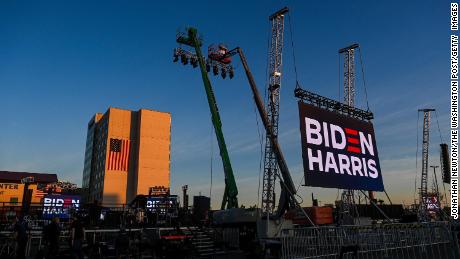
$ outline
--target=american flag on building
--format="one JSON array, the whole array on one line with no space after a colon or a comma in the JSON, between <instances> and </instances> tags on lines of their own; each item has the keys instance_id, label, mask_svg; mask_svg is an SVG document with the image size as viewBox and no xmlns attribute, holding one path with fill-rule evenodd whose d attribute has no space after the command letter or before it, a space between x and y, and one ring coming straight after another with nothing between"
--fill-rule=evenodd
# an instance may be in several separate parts
<instances>
[{"instance_id":1,"label":"american flag on building","mask_svg":"<svg viewBox=\"0 0 460 259\"><path fill-rule=\"evenodd\" d=\"M111 138L110 141L109 154L107 170L116 170L127 171L128 169L128 165L130 150L130 140L122 139L117 139Z\"/></svg>"},{"instance_id":2,"label":"american flag on building","mask_svg":"<svg viewBox=\"0 0 460 259\"><path fill-rule=\"evenodd\" d=\"M43 198L47 193L41 190L37 189L34 191L34 196L36 197Z\"/></svg>"}]
</instances>

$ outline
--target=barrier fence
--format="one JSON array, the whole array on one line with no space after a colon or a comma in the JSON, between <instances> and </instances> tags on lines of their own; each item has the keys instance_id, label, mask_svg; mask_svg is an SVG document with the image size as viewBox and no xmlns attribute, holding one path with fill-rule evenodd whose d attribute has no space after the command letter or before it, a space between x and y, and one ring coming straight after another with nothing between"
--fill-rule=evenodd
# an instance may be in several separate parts
<instances>
[{"instance_id":1,"label":"barrier fence","mask_svg":"<svg viewBox=\"0 0 460 259\"><path fill-rule=\"evenodd\" d=\"M299 258L396 258L400 259L409 258L460 258L459 238L460 234L460 224L444 222L412 224L390 224L370 226L346 226L334 227L330 226L288 229L282 230L280 239L282 244L281 249L282 258L288 259ZM119 240L130 241L125 252L129 254L151 254L157 245L151 242L161 235L162 229L168 232L170 228L129 228L125 230L117 229L89 229L85 231L88 245L86 254L101 256L114 255L114 244ZM43 235L41 229L49 222L44 220L31 220L29 224L29 240L27 250L27 255L35 255L43 246ZM5 231L0 231L0 258L14 255L16 244L10 229ZM61 250L69 250L69 222L61 223Z\"/></svg>"},{"instance_id":2,"label":"barrier fence","mask_svg":"<svg viewBox=\"0 0 460 259\"><path fill-rule=\"evenodd\" d=\"M162 229L146 228L147 229L136 228L132 229L95 229L85 230L86 239L84 249L86 255L96 258L116 258L116 254L121 253L125 255L137 255L147 258L152 254L151 248L155 248L145 240L151 241L155 241L156 233ZM44 239L42 230L29 230L26 251L26 256L34 256L38 254L40 250L46 249L46 245ZM0 231L0 258L4 258L15 257L16 247L16 242L11 231ZM70 230L67 228L61 231L60 238L60 255L70 255L71 251L70 244ZM121 240L125 245L117 244Z\"/></svg>"},{"instance_id":3,"label":"barrier fence","mask_svg":"<svg viewBox=\"0 0 460 259\"><path fill-rule=\"evenodd\" d=\"M400 259L409 258L460 258L460 252L458 240L459 231L458 226L448 223L437 223L411 224L393 224L374 226L351 226L329 227L314 227L283 230L281 239L282 245L282 258L286 259L301 258L396 258Z\"/></svg>"}]
</instances>

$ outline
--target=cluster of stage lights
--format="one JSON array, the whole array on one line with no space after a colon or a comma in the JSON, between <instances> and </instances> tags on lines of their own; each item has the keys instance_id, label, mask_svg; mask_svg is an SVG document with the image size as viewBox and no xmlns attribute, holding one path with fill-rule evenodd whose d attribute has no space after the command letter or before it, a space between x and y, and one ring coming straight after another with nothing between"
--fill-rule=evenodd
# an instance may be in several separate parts
<instances>
[{"instance_id":1,"label":"cluster of stage lights","mask_svg":"<svg viewBox=\"0 0 460 259\"><path fill-rule=\"evenodd\" d=\"M218 61L207 58L206 61L206 71L209 72L212 70L214 76L221 75L224 80L228 75L231 80L234 76L234 70L231 65L222 63ZM177 62L180 61L184 65L191 64L194 69L198 66L198 60L197 55L181 48L175 48L173 55L173 62Z\"/></svg>"},{"instance_id":2,"label":"cluster of stage lights","mask_svg":"<svg viewBox=\"0 0 460 259\"><path fill-rule=\"evenodd\" d=\"M206 68L207 72L210 72L211 68L212 68L213 75L215 76L219 75L219 71L223 79L225 79L228 73L229 78L232 79L234 76L234 70L232 66L227 64L219 63L218 61L210 60L212 59L207 59Z\"/></svg>"},{"instance_id":3,"label":"cluster of stage lights","mask_svg":"<svg viewBox=\"0 0 460 259\"><path fill-rule=\"evenodd\" d=\"M174 48L174 52L173 56L174 58L173 62L178 62L180 58L180 60L183 65L186 65L190 63L195 69L198 65L198 60L195 54L192 53L188 51L184 50L180 48L176 48L175 50Z\"/></svg>"}]
</instances>

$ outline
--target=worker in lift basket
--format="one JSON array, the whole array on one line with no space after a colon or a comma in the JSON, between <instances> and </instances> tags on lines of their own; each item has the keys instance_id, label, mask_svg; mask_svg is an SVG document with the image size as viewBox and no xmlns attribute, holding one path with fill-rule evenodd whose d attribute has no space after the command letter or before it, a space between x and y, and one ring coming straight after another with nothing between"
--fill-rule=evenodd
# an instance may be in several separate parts
<instances>
[{"instance_id":1,"label":"worker in lift basket","mask_svg":"<svg viewBox=\"0 0 460 259\"><path fill-rule=\"evenodd\" d=\"M227 64L231 62L231 57L229 56L224 58L224 56L228 53L228 49L225 45L221 44L219 44L217 52L218 56L221 60L220 61L225 64Z\"/></svg>"}]
</instances>

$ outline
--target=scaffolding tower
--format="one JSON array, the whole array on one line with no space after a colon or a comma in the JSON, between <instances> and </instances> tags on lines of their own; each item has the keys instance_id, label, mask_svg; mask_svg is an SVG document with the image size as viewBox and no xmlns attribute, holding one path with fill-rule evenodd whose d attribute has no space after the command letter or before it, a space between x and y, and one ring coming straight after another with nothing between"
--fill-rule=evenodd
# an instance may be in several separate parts
<instances>
[{"instance_id":1,"label":"scaffolding tower","mask_svg":"<svg viewBox=\"0 0 460 259\"><path fill-rule=\"evenodd\" d=\"M422 219L425 219L427 215L427 207L428 187L428 176L429 144L430 122L431 112L436 110L434 109L419 109L418 111L423 113L423 126L422 149L422 169L421 174L420 197L420 215Z\"/></svg>"},{"instance_id":2,"label":"scaffolding tower","mask_svg":"<svg viewBox=\"0 0 460 259\"><path fill-rule=\"evenodd\" d=\"M349 46L339 50L339 54L342 54L344 57L344 100L347 105L354 107L355 105L355 57L354 52L355 54L355 49L359 48L359 44L353 44Z\"/></svg>"},{"instance_id":3,"label":"scaffolding tower","mask_svg":"<svg viewBox=\"0 0 460 259\"><path fill-rule=\"evenodd\" d=\"M268 83L268 90L267 111L268 117L272 126L272 133L276 138L278 134L278 129L280 98L280 93L282 70L282 58L284 27L284 15L288 12L288 8L284 6L284 8L271 15L269 19L271 23L271 36L268 57L269 64L268 69L269 80ZM278 173L278 165L274 151L270 139L271 137L267 131L265 142L264 164L262 199L262 208L263 212L269 215L274 213L275 205L275 190L276 176Z\"/></svg>"},{"instance_id":4,"label":"scaffolding tower","mask_svg":"<svg viewBox=\"0 0 460 259\"><path fill-rule=\"evenodd\" d=\"M359 48L359 44L356 43L339 50L339 54L343 55L344 61L344 103L351 107L355 107L355 49ZM352 222L354 217L359 215L355 215L356 208L355 207L354 190L343 190L341 197L342 202L341 205L341 209L342 223L348 224Z\"/></svg>"}]
</instances>

